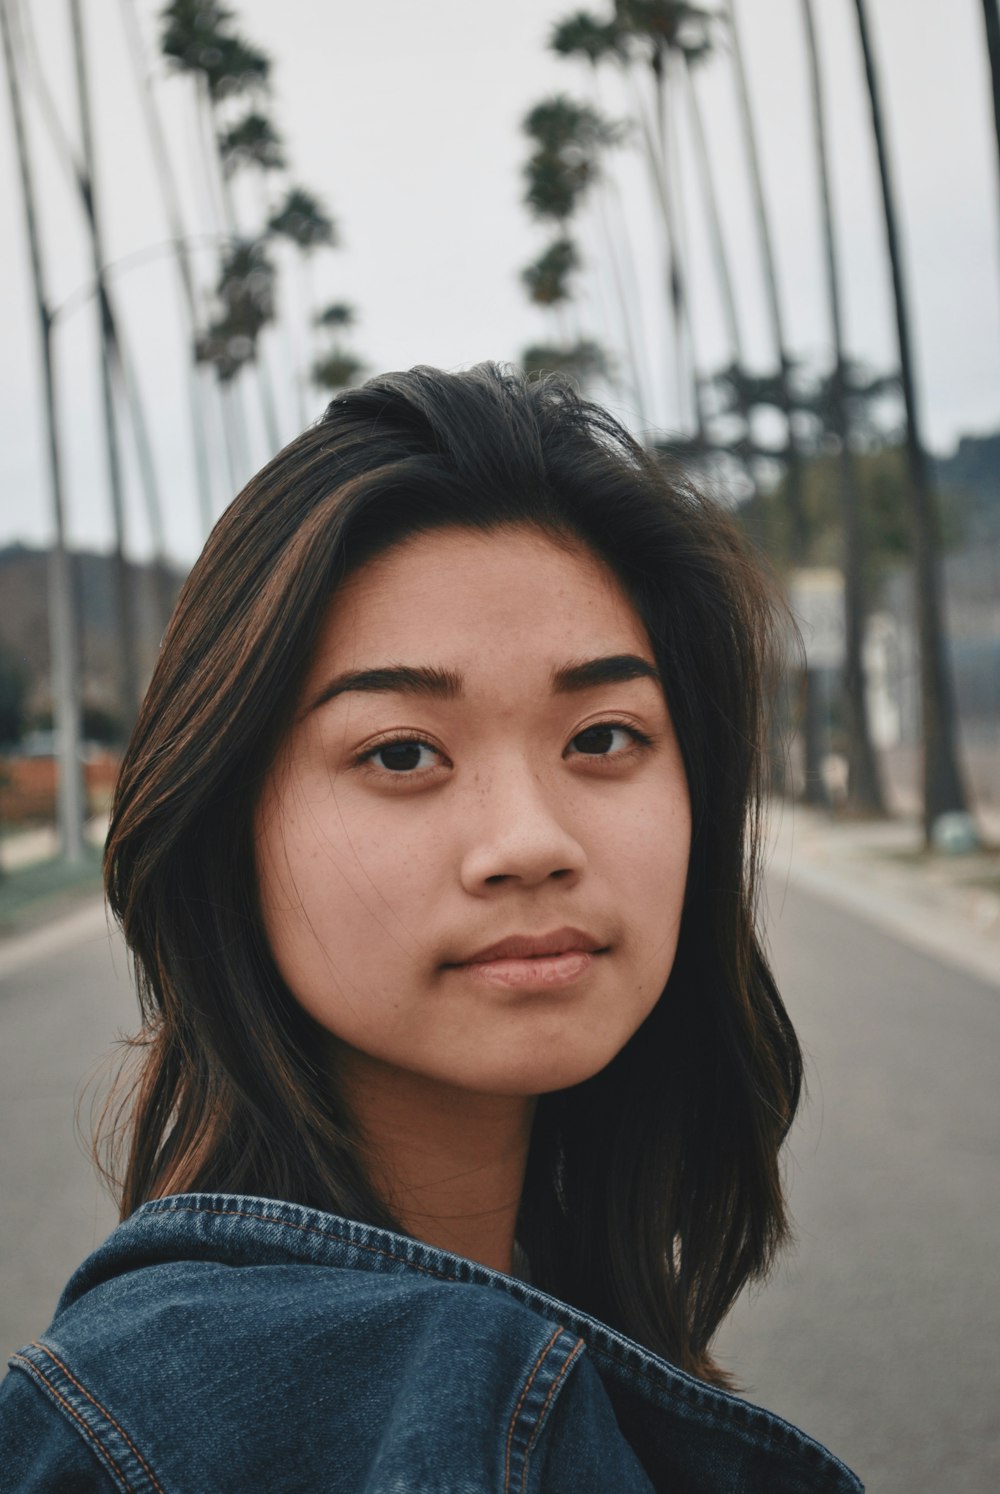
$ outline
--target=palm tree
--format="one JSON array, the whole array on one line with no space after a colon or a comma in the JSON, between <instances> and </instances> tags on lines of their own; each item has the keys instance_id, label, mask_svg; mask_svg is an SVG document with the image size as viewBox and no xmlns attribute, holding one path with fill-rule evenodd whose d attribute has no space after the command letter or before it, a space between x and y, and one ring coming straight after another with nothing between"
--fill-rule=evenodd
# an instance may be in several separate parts
<instances>
[{"instance_id":1,"label":"palm tree","mask_svg":"<svg viewBox=\"0 0 1000 1494\"><path fill-rule=\"evenodd\" d=\"M354 325L356 321L356 312L354 307L347 303L341 302L336 302L328 305L314 316L314 325L320 328L346 328Z\"/></svg>"},{"instance_id":2,"label":"palm tree","mask_svg":"<svg viewBox=\"0 0 1000 1494\"><path fill-rule=\"evenodd\" d=\"M76 72L82 146L82 185L90 238L92 262L100 315L100 370L106 453L114 532L113 567L119 654L119 705L122 718L129 729L138 715L141 699L137 653L137 630L125 551L125 513L118 431L111 371L111 348L115 335L105 276L105 257L95 191L94 155L89 96L89 85L80 0L69 0L69 5Z\"/></svg>"},{"instance_id":3,"label":"palm tree","mask_svg":"<svg viewBox=\"0 0 1000 1494\"><path fill-rule=\"evenodd\" d=\"M572 293L569 287L569 276L580 267L580 258L574 242L565 235L553 241L536 260L522 271L522 280L527 289L531 301L540 306L553 307L569 300Z\"/></svg>"},{"instance_id":4,"label":"palm tree","mask_svg":"<svg viewBox=\"0 0 1000 1494\"><path fill-rule=\"evenodd\" d=\"M145 403L127 350L123 327L115 312L106 275L102 274L88 293L96 296L100 314L102 358L106 359L111 382L126 401L135 441L141 482L153 543L153 573L162 620L165 624L174 599L167 566L162 503L149 439ZM63 130L58 110L39 61L30 10L19 11L22 30L21 43L31 82L54 145L79 196L92 237L100 244L100 226L97 220L92 164L78 159ZM73 297L52 314L55 322L73 305ZM91 147L88 130L84 134L84 145Z\"/></svg>"},{"instance_id":5,"label":"palm tree","mask_svg":"<svg viewBox=\"0 0 1000 1494\"><path fill-rule=\"evenodd\" d=\"M187 366L188 403L202 531L206 538L214 520L206 422L194 350L199 331L199 315L194 276L177 188L151 78L147 77L142 44L132 0L121 0L121 8L131 60L148 133L181 286L191 358ZM237 471L230 466L230 483L234 490L237 484Z\"/></svg>"},{"instance_id":6,"label":"palm tree","mask_svg":"<svg viewBox=\"0 0 1000 1494\"><path fill-rule=\"evenodd\" d=\"M593 377L609 379L611 371L607 355L597 342L591 339L579 339L575 343L565 346L534 344L524 349L521 358L521 364L527 374L536 377L555 372L567 374L584 386Z\"/></svg>"},{"instance_id":7,"label":"palm tree","mask_svg":"<svg viewBox=\"0 0 1000 1494\"><path fill-rule=\"evenodd\" d=\"M646 108L639 85L634 88L647 161L667 241L667 286L675 334L676 376L679 399L685 383L689 381L697 442L707 450L707 419L697 361L697 354L682 244L679 200L672 181L668 117L670 71L672 63L689 50L709 51L711 13L684 0L615 0L614 17L621 41L620 52L629 70L635 62L648 67L652 83L653 108ZM687 341L689 378L685 378L683 344Z\"/></svg>"},{"instance_id":8,"label":"palm tree","mask_svg":"<svg viewBox=\"0 0 1000 1494\"><path fill-rule=\"evenodd\" d=\"M925 836L929 844L935 821L944 813L968 811L968 800L959 766L957 744L957 717L954 688L943 636L940 517L922 435L915 381L908 301L881 103L881 93L864 0L854 0L866 80L881 189L888 259L891 273L902 393L905 411L905 439L909 476L920 655L922 730L924 754L923 783L923 817Z\"/></svg>"},{"instance_id":9,"label":"palm tree","mask_svg":"<svg viewBox=\"0 0 1000 1494\"><path fill-rule=\"evenodd\" d=\"M270 217L267 223L267 233L290 241L305 260L319 247L334 247L338 241L336 224L317 197L300 186L292 186L288 190L283 203Z\"/></svg>"},{"instance_id":10,"label":"palm tree","mask_svg":"<svg viewBox=\"0 0 1000 1494\"><path fill-rule=\"evenodd\" d=\"M318 388L331 392L335 392L354 383L364 368L363 362L348 350L335 347L315 361L311 370L311 380Z\"/></svg>"},{"instance_id":11,"label":"palm tree","mask_svg":"<svg viewBox=\"0 0 1000 1494\"><path fill-rule=\"evenodd\" d=\"M312 365L309 376L314 386L327 391L335 391L354 383L364 368L364 364L356 355L335 341ZM329 304L313 317L313 322L316 327L336 334L354 326L357 320L356 309L343 301Z\"/></svg>"},{"instance_id":12,"label":"palm tree","mask_svg":"<svg viewBox=\"0 0 1000 1494\"><path fill-rule=\"evenodd\" d=\"M997 0L982 0L988 53L990 67L994 118L998 155L1000 155L1000 5Z\"/></svg>"},{"instance_id":13,"label":"palm tree","mask_svg":"<svg viewBox=\"0 0 1000 1494\"><path fill-rule=\"evenodd\" d=\"M250 168L262 175L284 169L285 159L281 139L270 120L257 109L253 109L233 125L223 130L216 130L216 143L220 168L220 179L227 223L235 248L231 247L231 253L239 254L243 247L234 192L235 176L242 170ZM260 267L268 275L270 296L268 314L262 318L251 336L252 356L248 361L256 370L262 411L270 449L276 451L281 443L274 390L262 336L268 323L275 320L274 271L268 262Z\"/></svg>"},{"instance_id":14,"label":"palm tree","mask_svg":"<svg viewBox=\"0 0 1000 1494\"><path fill-rule=\"evenodd\" d=\"M831 385L833 425L839 452L843 553L845 634L844 694L848 765L848 804L852 809L883 815L885 808L876 755L871 734L865 686L863 647L866 609L860 517L861 493L851 445L852 435L848 415L842 311L829 168L822 76L811 0L801 0L809 66L818 176L822 209L827 288L834 356Z\"/></svg>"},{"instance_id":15,"label":"palm tree","mask_svg":"<svg viewBox=\"0 0 1000 1494\"><path fill-rule=\"evenodd\" d=\"M357 356L338 342L334 342L313 364L309 374L312 384L323 390L335 391L353 383L366 367ZM344 300L333 300L312 318L312 324L325 332L344 332L357 321L357 312Z\"/></svg>"},{"instance_id":16,"label":"palm tree","mask_svg":"<svg viewBox=\"0 0 1000 1494\"><path fill-rule=\"evenodd\" d=\"M791 385L794 373L778 286L778 276L755 121L734 0L725 0L724 15L728 31L759 246L763 266L767 306L778 373L776 386L777 406L785 426L784 466L786 471L785 494L793 540L794 566L806 565L809 541L804 492L802 452L794 421L794 402ZM799 705L804 761L804 782L803 797L806 802L825 802L826 796L820 771L821 729L817 683L807 661L799 677Z\"/></svg>"},{"instance_id":17,"label":"palm tree","mask_svg":"<svg viewBox=\"0 0 1000 1494\"><path fill-rule=\"evenodd\" d=\"M224 132L219 116L220 106L234 98L266 92L269 83L270 61L266 55L229 29L234 15L215 0L171 0L162 11L161 51L173 68L193 78L200 124L206 142L205 165L210 179L218 186L223 226L231 244L248 237L241 232L230 181L223 167L219 141ZM275 451L280 444L274 394L257 335L253 337L250 358L240 359L235 370L229 357L215 365L225 396L223 405L229 424L226 434L231 451L241 445L246 466L246 430L235 377L244 366L252 368L256 376L269 447ZM197 339L196 346L204 357L206 348L219 346L218 323Z\"/></svg>"},{"instance_id":18,"label":"palm tree","mask_svg":"<svg viewBox=\"0 0 1000 1494\"><path fill-rule=\"evenodd\" d=\"M725 0L728 31L731 43L732 58L759 245L761 252L770 325L779 374L775 390L778 400L777 406L784 418L786 434L787 498L798 565L804 564L809 544L803 495L801 453L793 421L793 401L790 384L794 369L790 354L779 290L776 262L755 123L734 0ZM807 773L807 782L818 781Z\"/></svg>"},{"instance_id":19,"label":"palm tree","mask_svg":"<svg viewBox=\"0 0 1000 1494\"><path fill-rule=\"evenodd\" d=\"M599 221L611 270L622 335L631 376L631 391L643 424L647 423L645 370L633 324L635 313L641 317L635 263L628 234L624 230L620 199L616 194L614 204L616 224L612 225L612 210L607 199L618 191L613 175L602 171L597 178L596 191ZM598 71L600 63L613 57L620 61L622 43L615 21L601 22L586 12L581 11L556 24L550 36L550 48L558 55L565 57L580 56L589 66L598 114L600 110ZM632 296L631 304L627 293L623 263L627 266Z\"/></svg>"},{"instance_id":20,"label":"palm tree","mask_svg":"<svg viewBox=\"0 0 1000 1494\"><path fill-rule=\"evenodd\" d=\"M594 110L561 94L536 104L524 119L522 129L536 145L524 168L525 202L534 217L555 223L557 236L534 263L522 271L522 279L534 303L553 308L565 307L570 302L569 276L579 265L579 254L566 226L580 200L599 177L599 150L617 141L618 131ZM560 325L562 343L569 343L568 327Z\"/></svg>"},{"instance_id":21,"label":"palm tree","mask_svg":"<svg viewBox=\"0 0 1000 1494\"><path fill-rule=\"evenodd\" d=\"M242 167L252 166L262 171L283 170L286 163L281 139L268 118L257 110L252 110L235 124L219 133L218 144L226 180Z\"/></svg>"},{"instance_id":22,"label":"palm tree","mask_svg":"<svg viewBox=\"0 0 1000 1494\"><path fill-rule=\"evenodd\" d=\"M73 865L83 860L84 795L80 762L81 730L77 668L78 606L75 575L66 543L65 505L56 395L51 312L46 291L28 145L16 69L8 0L0 0L0 24L16 146L41 348L49 475L54 533L48 564L48 603L52 680L53 716L56 728L58 761L57 810L62 856Z\"/></svg>"},{"instance_id":23,"label":"palm tree","mask_svg":"<svg viewBox=\"0 0 1000 1494\"><path fill-rule=\"evenodd\" d=\"M299 321L302 325L311 317L315 318L312 280L308 273L315 251L320 248L334 248L338 242L337 225L318 198L301 186L292 185L287 191L283 202L271 215L267 224L268 234L287 241L295 251L300 306ZM300 425L306 425L305 379L299 375L296 380ZM289 338L290 345L299 350L291 356L293 364L300 370L304 367L300 338ZM336 387L319 380L319 388ZM310 372L309 381L315 384L316 380Z\"/></svg>"}]
</instances>

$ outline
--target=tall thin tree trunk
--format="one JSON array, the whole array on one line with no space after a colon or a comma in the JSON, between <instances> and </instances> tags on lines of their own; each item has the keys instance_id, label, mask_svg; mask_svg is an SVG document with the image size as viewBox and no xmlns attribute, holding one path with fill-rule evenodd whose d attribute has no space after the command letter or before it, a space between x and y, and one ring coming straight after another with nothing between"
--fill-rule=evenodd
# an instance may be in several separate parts
<instances>
[{"instance_id":1,"label":"tall thin tree trunk","mask_svg":"<svg viewBox=\"0 0 1000 1494\"><path fill-rule=\"evenodd\" d=\"M631 366L635 397L640 418L645 426L651 417L653 394L649 365L644 355L648 350L635 330L636 317L641 322L641 303L635 259L626 224L619 184L614 174L602 172L597 183L596 200L613 275L628 358ZM592 59L591 70L595 106L599 116L605 113L597 59ZM617 221L621 238L616 237L614 217Z\"/></svg>"},{"instance_id":2,"label":"tall thin tree trunk","mask_svg":"<svg viewBox=\"0 0 1000 1494\"><path fill-rule=\"evenodd\" d=\"M997 0L982 0L988 52L991 76L993 108L998 155L998 167L1000 167L1000 5Z\"/></svg>"},{"instance_id":3,"label":"tall thin tree trunk","mask_svg":"<svg viewBox=\"0 0 1000 1494\"><path fill-rule=\"evenodd\" d=\"M205 89L203 96L206 100L208 128L205 136L210 143L217 173L225 227L233 245L242 239L236 202L229 173L219 151L217 122L213 103ZM254 354L251 365L255 373L269 458L277 452L281 444L274 390L259 334L254 346Z\"/></svg>"},{"instance_id":4,"label":"tall thin tree trunk","mask_svg":"<svg viewBox=\"0 0 1000 1494\"><path fill-rule=\"evenodd\" d=\"M744 368L744 350L728 253L724 235L712 163L696 88L694 65L686 52L682 53L689 109L690 126L697 170L701 183L714 265L730 348L730 364L737 372ZM752 449L753 444L750 411L744 404L740 409L748 448L744 466L753 494L758 493Z\"/></svg>"},{"instance_id":5,"label":"tall thin tree trunk","mask_svg":"<svg viewBox=\"0 0 1000 1494\"><path fill-rule=\"evenodd\" d=\"M807 556L808 540L801 451L793 420L793 403L789 384L791 365L778 286L776 261L764 188L756 130L734 1L727 0L735 78L758 237L763 267L769 319L779 370L780 394L787 435L787 491L792 534L793 557L797 565L804 564Z\"/></svg>"},{"instance_id":6,"label":"tall thin tree trunk","mask_svg":"<svg viewBox=\"0 0 1000 1494\"><path fill-rule=\"evenodd\" d=\"M823 83L811 0L801 0L810 76L817 164L822 210L828 300L834 355L832 387L834 429L839 443L840 497L844 583L845 655L843 677L848 756L848 807L866 813L886 813L877 760L871 735L865 685L863 657L864 624L867 613L864 579L864 559L860 520L862 497L853 453L847 403L843 325L826 132Z\"/></svg>"},{"instance_id":7,"label":"tall thin tree trunk","mask_svg":"<svg viewBox=\"0 0 1000 1494\"><path fill-rule=\"evenodd\" d=\"M43 116L59 155L80 197L89 224L93 232L94 199L86 165L81 164L63 129L60 117L40 63L29 8L18 9L26 58L31 69L32 81ZM154 560L158 571L164 567L166 559L164 546L162 508L154 470L150 462L143 462L141 466L142 484L155 550ZM108 286L105 281L95 284L94 290L99 302L99 314L108 332L108 348L112 377L122 384L120 372L125 357L122 332L115 316ZM142 443L147 422L140 388L134 379L128 387L128 405L138 445Z\"/></svg>"},{"instance_id":8,"label":"tall thin tree trunk","mask_svg":"<svg viewBox=\"0 0 1000 1494\"><path fill-rule=\"evenodd\" d=\"M163 510L153 449L135 367L116 331L111 348L113 374L130 411L136 456L143 486L147 494L147 508L150 520L153 556L152 568L158 619L161 628L165 628L172 611L174 591L170 576L163 519Z\"/></svg>"},{"instance_id":9,"label":"tall thin tree trunk","mask_svg":"<svg viewBox=\"0 0 1000 1494\"><path fill-rule=\"evenodd\" d=\"M791 365L778 286L776 261L765 194L757 135L734 0L727 0L735 80L763 268L769 318L779 373L779 395L786 428L786 491L790 525L793 563L799 568L807 563L809 542L802 453L794 423L790 383ZM822 746L816 727L817 715L814 699L819 687L817 678L806 663L801 684L801 724L804 755L804 802L825 805L827 796L820 770Z\"/></svg>"},{"instance_id":10,"label":"tall thin tree trunk","mask_svg":"<svg viewBox=\"0 0 1000 1494\"><path fill-rule=\"evenodd\" d=\"M666 235L667 249L666 277L675 341L675 373L678 401L685 397L685 384L689 384L692 412L698 445L704 447L706 434L703 401L696 365L693 335L674 206L669 188L667 152L668 136L664 58L659 55L652 67L654 91L654 123L651 123L638 86L635 90L648 166ZM690 369L685 369L684 350L685 339L691 352Z\"/></svg>"},{"instance_id":11,"label":"tall thin tree trunk","mask_svg":"<svg viewBox=\"0 0 1000 1494\"><path fill-rule=\"evenodd\" d=\"M83 827L85 804L80 756L81 740L79 681L77 666L79 638L79 609L75 570L66 545L65 506L55 384L51 312L47 300L26 133L18 85L7 0L0 0L0 21L17 153L41 347L49 478L55 532L48 558L48 604L52 683L53 717L57 743L57 818L62 856L72 865L82 862L84 851Z\"/></svg>"},{"instance_id":12,"label":"tall thin tree trunk","mask_svg":"<svg viewBox=\"0 0 1000 1494\"><path fill-rule=\"evenodd\" d=\"M129 730L138 715L140 700L139 674L136 653L137 632L134 607L125 551L125 510L117 425L111 373L111 346L114 335L105 282L105 262L95 192L94 156L85 46L79 0L69 0L69 6L77 81L83 163L83 188L91 245L93 270L99 305L101 385L109 484L115 540L114 569L119 657L120 705L123 720Z\"/></svg>"},{"instance_id":13,"label":"tall thin tree trunk","mask_svg":"<svg viewBox=\"0 0 1000 1494\"><path fill-rule=\"evenodd\" d=\"M716 275L733 364L743 366L743 346L728 254L723 233L717 192L695 83L694 66L685 52L683 59L692 139L694 146L698 173L701 183Z\"/></svg>"},{"instance_id":14,"label":"tall thin tree trunk","mask_svg":"<svg viewBox=\"0 0 1000 1494\"><path fill-rule=\"evenodd\" d=\"M946 652L943 627L940 518L922 435L915 381L908 303L882 112L879 84L864 0L854 0L865 71L880 178L887 247L891 274L904 406L919 637L924 760L923 779L923 815L925 836L929 843L935 820L944 813L968 810L968 800L959 765L957 743L957 714L952 676Z\"/></svg>"},{"instance_id":15,"label":"tall thin tree trunk","mask_svg":"<svg viewBox=\"0 0 1000 1494\"><path fill-rule=\"evenodd\" d=\"M193 355L199 328L197 298L179 197L153 88L153 79L146 74L141 38L137 24L133 0L122 0L120 5L136 82L160 187L160 193L173 242L175 262L179 275L188 322L187 328L189 362L186 382L200 517L204 536L208 534L213 522L213 511L208 444L204 410L198 387L198 366Z\"/></svg>"}]
</instances>

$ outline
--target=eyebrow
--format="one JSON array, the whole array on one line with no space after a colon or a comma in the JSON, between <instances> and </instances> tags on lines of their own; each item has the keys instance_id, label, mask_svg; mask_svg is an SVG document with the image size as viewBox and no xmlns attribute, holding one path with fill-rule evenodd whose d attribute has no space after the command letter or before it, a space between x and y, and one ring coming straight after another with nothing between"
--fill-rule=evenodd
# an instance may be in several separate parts
<instances>
[{"instance_id":1,"label":"eyebrow","mask_svg":"<svg viewBox=\"0 0 1000 1494\"><path fill-rule=\"evenodd\" d=\"M336 697L349 692L380 693L395 693L449 700L460 699L464 693L464 678L459 672L434 666L410 665L391 665L341 673L328 681L306 707L304 714L308 714ZM605 685L647 678L664 687L659 669L641 657L633 654L615 654L587 660L574 661L553 670L551 676L552 694L570 694Z\"/></svg>"}]
</instances>

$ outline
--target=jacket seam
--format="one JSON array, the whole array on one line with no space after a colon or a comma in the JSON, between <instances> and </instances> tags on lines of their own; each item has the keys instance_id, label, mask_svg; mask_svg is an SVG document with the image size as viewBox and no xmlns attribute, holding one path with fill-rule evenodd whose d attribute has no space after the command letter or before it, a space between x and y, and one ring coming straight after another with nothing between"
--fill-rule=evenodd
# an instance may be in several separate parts
<instances>
[{"instance_id":1,"label":"jacket seam","mask_svg":"<svg viewBox=\"0 0 1000 1494\"><path fill-rule=\"evenodd\" d=\"M129 1494L134 1494L134 1488L110 1452L101 1441L95 1432L80 1414L52 1383L39 1367L18 1354L11 1356L10 1365L21 1368L33 1382L40 1382L46 1393L51 1394L59 1404L78 1425L90 1440L93 1447L110 1468L122 1488Z\"/></svg>"},{"instance_id":2,"label":"jacket seam","mask_svg":"<svg viewBox=\"0 0 1000 1494\"><path fill-rule=\"evenodd\" d=\"M396 1254L381 1247L354 1240L347 1235L321 1229L314 1225L300 1224L276 1216L241 1210L228 1210L197 1208L187 1206L165 1207L154 1212L171 1213L187 1212L198 1215L207 1214L219 1217L237 1217L251 1219L326 1238L407 1266L414 1270L444 1281L450 1281L454 1279L451 1275L420 1264L403 1255Z\"/></svg>"},{"instance_id":3,"label":"jacket seam","mask_svg":"<svg viewBox=\"0 0 1000 1494\"><path fill-rule=\"evenodd\" d=\"M164 1494L162 1487L130 1437L116 1419L96 1399L69 1370L67 1366L44 1344L34 1340L32 1346L44 1353L60 1368L67 1378L121 1436L140 1465L154 1488L160 1494Z\"/></svg>"},{"instance_id":4,"label":"jacket seam","mask_svg":"<svg viewBox=\"0 0 1000 1494\"><path fill-rule=\"evenodd\" d=\"M743 1441L766 1452L779 1451L813 1470L822 1464L826 1473L840 1472L840 1461L791 1424L775 1423L771 1414L750 1406L715 1387L702 1384L671 1365L676 1381L666 1386L660 1374L652 1373L636 1357L642 1350L617 1342L604 1325L594 1324L600 1335L588 1346L597 1365L603 1360L618 1368L634 1390L636 1381L653 1392L657 1403L664 1393L678 1398L716 1426L735 1433ZM270 1212L172 1204L168 1199L148 1201L143 1210L150 1214L184 1213L248 1219L315 1236L403 1266L412 1271L446 1282L461 1281L451 1272L436 1270L398 1252L354 1238L350 1234L290 1220ZM832 1471L824 1461L824 1452L838 1467ZM518 1293L508 1292L514 1301L520 1300Z\"/></svg>"},{"instance_id":5,"label":"jacket seam","mask_svg":"<svg viewBox=\"0 0 1000 1494\"><path fill-rule=\"evenodd\" d=\"M505 1445L504 1474L504 1494L510 1494L512 1473L511 1468L513 1441L519 1417L541 1368L566 1331L561 1327L557 1327L539 1353L524 1384L510 1420ZM550 1386L543 1405L535 1418L535 1424L522 1455L522 1469L519 1487L523 1491L525 1487L530 1453L557 1387L570 1363L584 1346L584 1340L578 1339L573 1346L572 1350Z\"/></svg>"},{"instance_id":6,"label":"jacket seam","mask_svg":"<svg viewBox=\"0 0 1000 1494\"><path fill-rule=\"evenodd\" d=\"M563 1330L557 1327L539 1353L524 1385L511 1417L505 1445L504 1484L505 1494L510 1488L510 1467L512 1442L515 1428L519 1414L542 1363Z\"/></svg>"},{"instance_id":7,"label":"jacket seam","mask_svg":"<svg viewBox=\"0 0 1000 1494\"><path fill-rule=\"evenodd\" d=\"M549 1390L544 1403L540 1411L525 1450L521 1484L521 1490L523 1494L526 1488L529 1464L529 1460L552 1401L558 1390L562 1381L585 1346L584 1340L579 1338L559 1371Z\"/></svg>"}]
</instances>

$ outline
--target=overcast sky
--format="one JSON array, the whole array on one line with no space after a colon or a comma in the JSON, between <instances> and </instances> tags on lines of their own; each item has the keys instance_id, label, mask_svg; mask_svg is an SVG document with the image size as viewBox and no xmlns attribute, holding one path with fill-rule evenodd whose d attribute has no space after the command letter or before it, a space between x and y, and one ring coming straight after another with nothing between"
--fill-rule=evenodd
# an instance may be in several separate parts
<instances>
[{"instance_id":1,"label":"overcast sky","mask_svg":"<svg viewBox=\"0 0 1000 1494\"><path fill-rule=\"evenodd\" d=\"M593 100L589 70L546 51L552 24L576 8L573 0L506 0L498 7L467 0L231 0L244 33L274 58L272 117L285 139L292 175L326 201L340 228L341 247L316 256L307 277L286 275L287 330L268 335L285 439L301 427L294 354L305 338L305 302L351 301L360 319L350 339L371 373L423 362L454 369L486 358L515 359L527 344L557 335L550 318L527 303L518 273L548 242L520 202L526 143L519 126L530 105L558 91ZM913 305L921 393L931 447L947 452L961 434L1000 428L1000 197L980 0L869 0L887 105ZM182 368L183 324L174 269L159 247L168 236L125 44L120 0L84 0L97 120L98 188L116 297L149 406L173 556L188 562L201 544ZM799 0L737 0L757 113L790 342L802 359L822 361L829 346ZM40 186L50 300L62 308L56 342L71 535L81 545L106 548L111 539L100 421L95 305L85 297L91 271L79 213L36 106L28 114ZM875 171L851 0L819 0L849 352L877 370L892 366L894 336ZM9 108L4 99L0 140L3 359L0 363L0 541L46 542L50 531L38 350ZM678 393L662 294L663 242L636 150L620 150L615 172L641 299L643 388L607 396L633 429L681 429L688 402ZM763 371L772 357L727 57L706 64L699 85L723 204L749 361ZM207 192L198 165L188 80L168 74L155 58L159 3L137 5L198 258L209 281ZM700 361L708 369L727 361L726 339L708 257L702 204L680 130L680 172L690 216L688 251ZM579 238L590 268L581 277L572 327L620 345L619 324L596 203L581 218ZM77 134L65 0L29 0L45 72L68 133ZM150 540L131 456L127 455L129 546L144 554ZM600 102L616 118L627 112L621 84L609 74ZM255 404L248 398L255 466L268 455ZM260 209L261 193L247 188L241 198L247 224ZM230 497L220 462L215 473L217 510ZM323 407L314 392L306 401L309 419Z\"/></svg>"}]
</instances>

